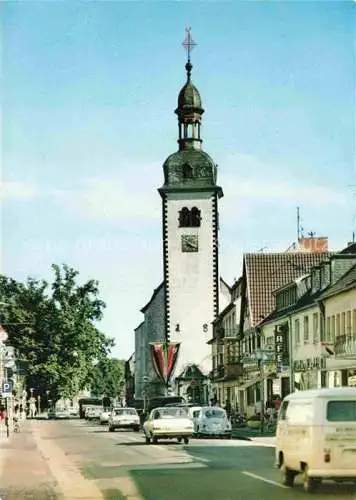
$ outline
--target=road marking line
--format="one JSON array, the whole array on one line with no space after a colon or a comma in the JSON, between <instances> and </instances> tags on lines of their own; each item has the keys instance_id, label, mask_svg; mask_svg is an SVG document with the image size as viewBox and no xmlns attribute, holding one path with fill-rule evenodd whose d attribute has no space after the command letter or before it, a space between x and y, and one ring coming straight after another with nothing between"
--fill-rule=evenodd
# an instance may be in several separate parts
<instances>
[{"instance_id":1,"label":"road marking line","mask_svg":"<svg viewBox=\"0 0 356 500\"><path fill-rule=\"evenodd\" d=\"M246 475L253 478L267 483L272 485L277 486L284 489L289 489L289 487L285 486L280 483L277 482L252 473L247 471L242 471L242 474Z\"/></svg>"}]
</instances>

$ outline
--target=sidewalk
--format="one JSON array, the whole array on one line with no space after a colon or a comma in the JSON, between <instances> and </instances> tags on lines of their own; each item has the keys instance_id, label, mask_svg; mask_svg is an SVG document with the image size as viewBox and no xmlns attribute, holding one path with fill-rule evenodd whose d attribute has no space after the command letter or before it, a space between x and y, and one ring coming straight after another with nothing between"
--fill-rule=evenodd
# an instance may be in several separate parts
<instances>
[{"instance_id":1,"label":"sidewalk","mask_svg":"<svg viewBox=\"0 0 356 500\"><path fill-rule=\"evenodd\" d=\"M264 438L274 438L275 436L275 432L261 432L261 430L257 429L251 429L246 426L247 427L233 427L232 434L232 438L235 439L248 440Z\"/></svg>"},{"instance_id":2,"label":"sidewalk","mask_svg":"<svg viewBox=\"0 0 356 500\"><path fill-rule=\"evenodd\" d=\"M2 446L0 456L0 499L7 500L103 500L102 494L94 482L84 478L81 473L56 443L51 430L51 426L48 422L35 420L25 420L21 427L21 432L12 435Z\"/></svg>"},{"instance_id":3,"label":"sidewalk","mask_svg":"<svg viewBox=\"0 0 356 500\"><path fill-rule=\"evenodd\" d=\"M58 493L55 480L51 474L45 459L36 445L33 435L30 421L24 421L21 425L21 432L11 434L9 438L0 438L1 453L0 462L0 497L9 500L58 500L61 498Z\"/></svg>"}]
</instances>

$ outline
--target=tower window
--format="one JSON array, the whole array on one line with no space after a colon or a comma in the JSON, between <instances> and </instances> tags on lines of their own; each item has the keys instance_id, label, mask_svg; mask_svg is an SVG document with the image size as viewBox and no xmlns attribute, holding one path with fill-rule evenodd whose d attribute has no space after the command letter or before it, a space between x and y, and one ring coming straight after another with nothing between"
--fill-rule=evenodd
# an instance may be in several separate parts
<instances>
[{"instance_id":1,"label":"tower window","mask_svg":"<svg viewBox=\"0 0 356 500\"><path fill-rule=\"evenodd\" d=\"M188 179L192 179L193 177L193 168L188 164L184 164L183 167L183 178L184 180Z\"/></svg>"},{"instance_id":2,"label":"tower window","mask_svg":"<svg viewBox=\"0 0 356 500\"><path fill-rule=\"evenodd\" d=\"M179 213L179 227L190 227L190 210L186 207L184 207Z\"/></svg>"},{"instance_id":3,"label":"tower window","mask_svg":"<svg viewBox=\"0 0 356 500\"><path fill-rule=\"evenodd\" d=\"M200 211L197 207L193 207L191 211L191 226L194 227L200 227L201 218Z\"/></svg>"},{"instance_id":4,"label":"tower window","mask_svg":"<svg viewBox=\"0 0 356 500\"><path fill-rule=\"evenodd\" d=\"M179 213L179 227L200 227L201 221L201 212L197 207L193 207L190 211L187 207L183 207Z\"/></svg>"}]
</instances>

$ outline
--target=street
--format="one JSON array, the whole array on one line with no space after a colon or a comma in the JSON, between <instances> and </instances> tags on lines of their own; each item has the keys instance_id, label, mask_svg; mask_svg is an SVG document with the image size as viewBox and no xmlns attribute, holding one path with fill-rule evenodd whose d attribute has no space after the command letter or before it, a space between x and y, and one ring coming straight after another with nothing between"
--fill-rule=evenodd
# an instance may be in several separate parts
<instances>
[{"instance_id":1,"label":"street","mask_svg":"<svg viewBox=\"0 0 356 500\"><path fill-rule=\"evenodd\" d=\"M270 438L258 441L194 439L186 446L173 442L162 442L157 445L145 445L142 434L129 431L108 432L106 426L74 419L63 421L34 421L30 423L36 444L54 478L51 493L33 496L16 494L16 500L24 498L51 498L81 499L136 500L163 500L214 499L218 500L259 499L271 496L276 500L310 498L337 500L355 498L355 487L324 483L317 494L311 495L303 493L298 478L294 489L284 488L279 481L279 471L273 467L274 459L274 448ZM11 482L16 480L12 474L12 479L1 477L0 490L3 500L15 500L10 493ZM31 485L45 480L46 472L37 472L37 478L33 478Z\"/></svg>"}]
</instances>

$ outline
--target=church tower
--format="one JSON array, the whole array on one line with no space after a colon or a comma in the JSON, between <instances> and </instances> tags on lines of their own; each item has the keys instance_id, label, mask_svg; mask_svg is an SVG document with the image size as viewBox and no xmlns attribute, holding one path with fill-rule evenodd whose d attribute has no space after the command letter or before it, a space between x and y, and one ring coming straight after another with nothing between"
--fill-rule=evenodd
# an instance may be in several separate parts
<instances>
[{"instance_id":1,"label":"church tower","mask_svg":"<svg viewBox=\"0 0 356 500\"><path fill-rule=\"evenodd\" d=\"M223 195L222 189L217 184L217 167L213 160L202 148L201 126L203 111L200 93L191 81L192 65L190 59L190 53L195 44L188 29L187 37L183 44L187 49L188 55L186 66L186 82L179 93L176 112L178 119L178 151L170 155L163 164L164 184L159 190L162 200L163 250L166 330L165 334L168 341L181 343L179 355L174 375L175 378L190 364L195 364L204 370L211 369L211 347L206 343L212 336L212 322L218 314L219 307L218 226L218 201Z\"/></svg>"}]
</instances>

